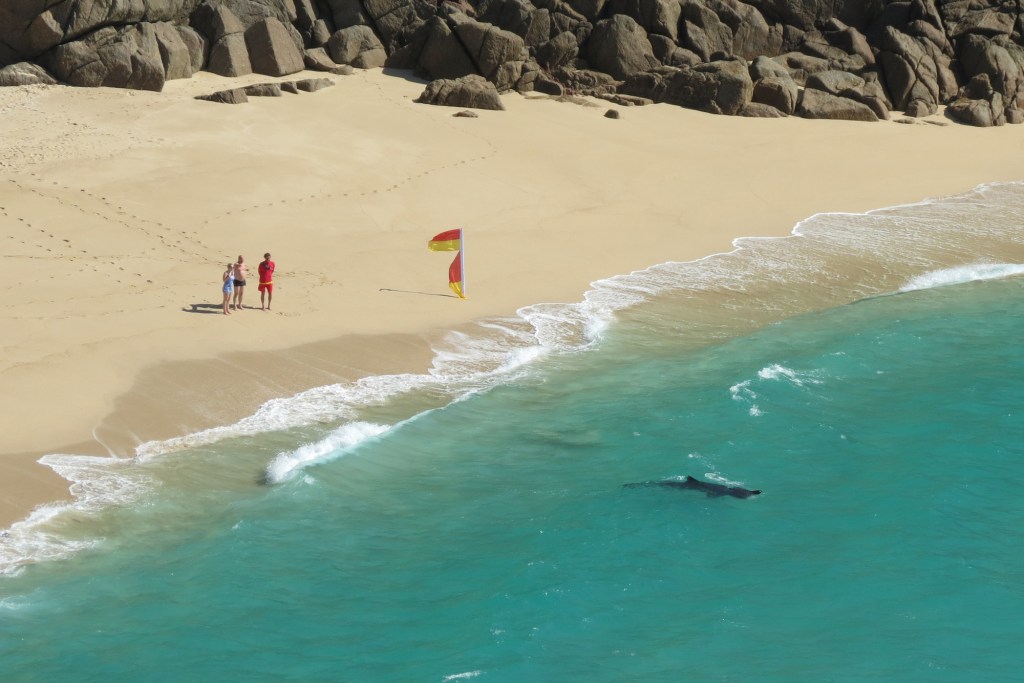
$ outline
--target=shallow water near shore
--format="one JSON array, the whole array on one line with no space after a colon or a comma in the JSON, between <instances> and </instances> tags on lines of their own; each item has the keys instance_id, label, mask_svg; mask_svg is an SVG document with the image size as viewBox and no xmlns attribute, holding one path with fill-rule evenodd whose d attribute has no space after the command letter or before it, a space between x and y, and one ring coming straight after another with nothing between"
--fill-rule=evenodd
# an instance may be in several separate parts
<instances>
[{"instance_id":1,"label":"shallow water near shore","mask_svg":"<svg viewBox=\"0 0 1024 683\"><path fill-rule=\"evenodd\" d=\"M0 676L11 679L281 680L724 680L756 678L764 680L1011 680L1016 672L1024 593L1024 508L1016 488L1023 450L1024 358L1018 347L1024 328L1023 185L989 186L963 196L860 215L831 214L807 220L789 240L742 240L737 251L691 264L668 264L598 284L581 305L532 307L518 320L489 322L477 338L451 337L429 375L374 378L273 403L244 423L143 448L138 458L120 461L52 456L52 466L79 482L81 504L11 530L0 547L11 575L0 579ZM688 475L765 492L747 500L660 488L623 488L623 484ZM68 559L24 565L29 555Z\"/></svg>"}]
</instances>

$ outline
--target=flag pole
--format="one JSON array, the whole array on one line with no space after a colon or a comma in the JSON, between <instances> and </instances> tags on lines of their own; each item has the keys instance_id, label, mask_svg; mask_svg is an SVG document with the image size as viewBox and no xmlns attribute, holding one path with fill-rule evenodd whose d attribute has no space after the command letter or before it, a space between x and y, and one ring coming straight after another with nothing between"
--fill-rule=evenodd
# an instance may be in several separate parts
<instances>
[{"instance_id":1,"label":"flag pole","mask_svg":"<svg viewBox=\"0 0 1024 683\"><path fill-rule=\"evenodd\" d=\"M461 236L460 243L460 255L462 271L462 281L463 298L467 297L467 282L466 271L465 248L465 230L461 228L460 232Z\"/></svg>"}]
</instances>

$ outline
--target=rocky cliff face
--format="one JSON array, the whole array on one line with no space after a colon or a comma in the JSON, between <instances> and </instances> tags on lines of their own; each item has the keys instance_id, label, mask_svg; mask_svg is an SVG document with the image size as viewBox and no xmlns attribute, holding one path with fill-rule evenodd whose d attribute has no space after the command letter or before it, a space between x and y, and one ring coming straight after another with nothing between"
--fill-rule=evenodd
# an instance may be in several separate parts
<instances>
[{"instance_id":1,"label":"rocky cliff face","mask_svg":"<svg viewBox=\"0 0 1024 683\"><path fill-rule=\"evenodd\" d=\"M510 90L584 94L666 102L723 114L759 116L790 115L870 121L888 117L891 108L918 117L947 104L949 115L972 126L1024 122L1024 21L1019 0L54 0L5 0L0 6L0 86L44 82L159 90L167 79L186 78L202 69L229 76L253 72L282 77L305 68L327 70L343 65L413 69L431 80L480 76L500 92Z\"/></svg>"}]
</instances>

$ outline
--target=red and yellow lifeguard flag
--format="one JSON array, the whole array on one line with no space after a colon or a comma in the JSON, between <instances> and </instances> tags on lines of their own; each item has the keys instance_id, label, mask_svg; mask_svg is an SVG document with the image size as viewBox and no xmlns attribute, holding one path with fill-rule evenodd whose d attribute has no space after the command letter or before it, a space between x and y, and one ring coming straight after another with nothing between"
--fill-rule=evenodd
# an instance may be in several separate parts
<instances>
[{"instance_id":1,"label":"red and yellow lifeguard flag","mask_svg":"<svg viewBox=\"0 0 1024 683\"><path fill-rule=\"evenodd\" d=\"M462 229L454 229L440 233L432 238L428 243L428 248L432 251L457 251L456 256L449 268L449 287L461 298L465 299L465 284L463 276L463 244Z\"/></svg>"}]
</instances>

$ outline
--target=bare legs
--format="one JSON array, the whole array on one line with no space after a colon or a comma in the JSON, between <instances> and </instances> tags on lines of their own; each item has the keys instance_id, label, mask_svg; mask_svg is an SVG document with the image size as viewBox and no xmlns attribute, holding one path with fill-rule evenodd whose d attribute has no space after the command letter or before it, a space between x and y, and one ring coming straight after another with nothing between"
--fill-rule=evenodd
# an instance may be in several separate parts
<instances>
[{"instance_id":1,"label":"bare legs","mask_svg":"<svg viewBox=\"0 0 1024 683\"><path fill-rule=\"evenodd\" d=\"M223 313L226 315L230 314L229 307L229 303L231 299L232 295L232 291L223 291Z\"/></svg>"},{"instance_id":2,"label":"bare legs","mask_svg":"<svg viewBox=\"0 0 1024 683\"><path fill-rule=\"evenodd\" d=\"M261 310L270 310L270 304L272 300L272 291L264 290L260 292ZM263 304L266 299L266 305Z\"/></svg>"},{"instance_id":3,"label":"bare legs","mask_svg":"<svg viewBox=\"0 0 1024 683\"><path fill-rule=\"evenodd\" d=\"M243 286L234 286L233 307L237 310L242 310L242 301L245 287Z\"/></svg>"}]
</instances>

